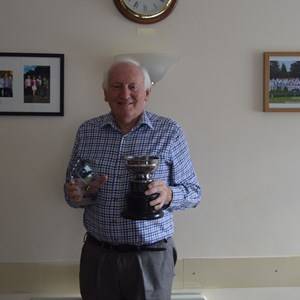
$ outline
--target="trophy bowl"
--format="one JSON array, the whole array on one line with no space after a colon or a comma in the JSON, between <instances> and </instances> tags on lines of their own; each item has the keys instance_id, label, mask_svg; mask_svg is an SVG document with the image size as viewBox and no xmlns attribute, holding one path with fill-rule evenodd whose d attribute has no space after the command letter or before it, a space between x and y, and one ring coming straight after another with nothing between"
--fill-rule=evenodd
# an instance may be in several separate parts
<instances>
[{"instance_id":1,"label":"trophy bowl","mask_svg":"<svg viewBox=\"0 0 300 300\"><path fill-rule=\"evenodd\" d=\"M153 173L157 168L159 162L159 158L156 156L127 156L126 158L125 156L125 161L127 168L139 177L142 177L149 178L150 173Z\"/></svg>"},{"instance_id":2,"label":"trophy bowl","mask_svg":"<svg viewBox=\"0 0 300 300\"><path fill-rule=\"evenodd\" d=\"M152 194L147 196L144 192L148 189L148 185L153 181L150 177L150 174L154 172L157 168L159 163L159 158L156 156L128 156L124 158L126 166L135 176L130 182L130 192L127 193L126 200L126 209L122 213L123 218L138 220L148 220L155 219L159 218L163 216L163 211L154 209L154 207L150 206L149 202L156 199L159 195L159 193Z\"/></svg>"}]
</instances>

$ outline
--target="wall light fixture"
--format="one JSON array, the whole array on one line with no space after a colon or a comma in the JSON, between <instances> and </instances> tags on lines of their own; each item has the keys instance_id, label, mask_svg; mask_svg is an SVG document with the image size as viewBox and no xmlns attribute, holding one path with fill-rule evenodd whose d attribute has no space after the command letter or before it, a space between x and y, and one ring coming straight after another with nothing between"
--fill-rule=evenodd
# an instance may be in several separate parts
<instances>
[{"instance_id":1,"label":"wall light fixture","mask_svg":"<svg viewBox=\"0 0 300 300\"><path fill-rule=\"evenodd\" d=\"M131 58L137 61L145 68L146 68L149 74L152 84L153 85L162 79L172 64L179 59L178 55L173 54L159 53L127 53L129 54L124 54L116 56L116 59L123 58Z\"/></svg>"}]
</instances>

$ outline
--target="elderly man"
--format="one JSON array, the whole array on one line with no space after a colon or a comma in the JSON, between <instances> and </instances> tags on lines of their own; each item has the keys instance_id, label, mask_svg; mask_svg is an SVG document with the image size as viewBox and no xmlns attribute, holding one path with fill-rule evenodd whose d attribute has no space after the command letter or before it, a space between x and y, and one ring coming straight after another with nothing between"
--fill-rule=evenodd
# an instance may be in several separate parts
<instances>
[{"instance_id":1,"label":"elderly man","mask_svg":"<svg viewBox=\"0 0 300 300\"><path fill-rule=\"evenodd\" d=\"M87 232L81 254L80 271L80 289L83 300L170 300L176 255L176 250L172 236L174 232L173 211L196 207L200 200L201 190L190 157L187 144L181 127L173 120L145 111L145 105L149 100L151 89L151 82L147 71L132 59L123 59L113 63L104 76L103 85L105 100L110 106L111 112L84 122L79 128L67 172L67 181L65 187L66 202L73 207L79 207L85 197L92 197L92 205L84 206L84 225ZM148 204L156 210L163 209L164 215L159 218L147 220L135 220L121 217L126 205L126 195L129 191L131 172L125 167L124 156L147 156L151 154L160 158L159 166L153 174L153 179L144 195L160 194ZM81 158L89 159L97 176L87 187L80 184L70 176L75 162Z\"/></svg>"}]
</instances>

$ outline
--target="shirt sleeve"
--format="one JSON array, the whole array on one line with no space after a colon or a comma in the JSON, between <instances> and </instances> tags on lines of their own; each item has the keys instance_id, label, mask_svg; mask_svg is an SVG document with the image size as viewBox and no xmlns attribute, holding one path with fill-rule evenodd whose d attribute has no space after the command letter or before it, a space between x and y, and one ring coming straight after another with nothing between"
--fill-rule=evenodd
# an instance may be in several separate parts
<instances>
[{"instance_id":1,"label":"shirt sleeve","mask_svg":"<svg viewBox=\"0 0 300 300\"><path fill-rule=\"evenodd\" d=\"M177 132L174 137L171 154L172 158L171 171L171 178L170 187L173 192L173 198L168 209L173 210L182 210L195 207L199 204L201 196L201 188L199 183L193 166L186 139L182 130L179 126Z\"/></svg>"},{"instance_id":2,"label":"shirt sleeve","mask_svg":"<svg viewBox=\"0 0 300 300\"><path fill-rule=\"evenodd\" d=\"M80 138L80 129L79 129L76 135L76 137L72 152L71 158L70 158L66 172L65 184L64 184L63 188L64 192L65 200L70 207L75 208L79 208L79 206L76 206L72 200L72 199L67 196L66 191L66 181L67 183L69 179L70 181L71 176L71 172L72 164L73 166L76 159L77 154L77 150Z\"/></svg>"}]
</instances>

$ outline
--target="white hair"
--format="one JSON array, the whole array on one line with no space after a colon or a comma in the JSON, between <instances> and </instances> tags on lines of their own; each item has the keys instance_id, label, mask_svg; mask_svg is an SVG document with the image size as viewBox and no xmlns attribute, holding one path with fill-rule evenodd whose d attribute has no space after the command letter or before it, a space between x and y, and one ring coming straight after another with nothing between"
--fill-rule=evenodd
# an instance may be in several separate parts
<instances>
[{"instance_id":1,"label":"white hair","mask_svg":"<svg viewBox=\"0 0 300 300\"><path fill-rule=\"evenodd\" d=\"M151 82L150 77L148 72L145 68L141 66L139 62L132 58L128 56L129 57L120 57L115 60L104 74L103 77L103 81L102 86L104 90L108 87L108 79L111 71L115 66L120 64L122 63L126 63L134 65L138 67L143 75L144 79L144 87L146 90L150 89L152 85Z\"/></svg>"}]
</instances>

